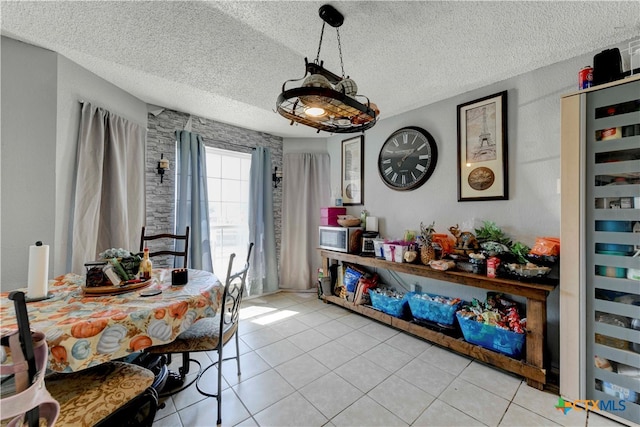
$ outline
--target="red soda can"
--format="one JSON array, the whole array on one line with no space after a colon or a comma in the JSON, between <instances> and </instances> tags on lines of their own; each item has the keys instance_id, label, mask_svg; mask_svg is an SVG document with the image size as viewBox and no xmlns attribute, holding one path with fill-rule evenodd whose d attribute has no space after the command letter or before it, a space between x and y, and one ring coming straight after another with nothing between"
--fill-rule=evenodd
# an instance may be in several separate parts
<instances>
[{"instance_id":1,"label":"red soda can","mask_svg":"<svg viewBox=\"0 0 640 427\"><path fill-rule=\"evenodd\" d=\"M590 66L586 66L579 71L578 76L578 89L580 90L592 87L593 83L593 68Z\"/></svg>"}]
</instances>

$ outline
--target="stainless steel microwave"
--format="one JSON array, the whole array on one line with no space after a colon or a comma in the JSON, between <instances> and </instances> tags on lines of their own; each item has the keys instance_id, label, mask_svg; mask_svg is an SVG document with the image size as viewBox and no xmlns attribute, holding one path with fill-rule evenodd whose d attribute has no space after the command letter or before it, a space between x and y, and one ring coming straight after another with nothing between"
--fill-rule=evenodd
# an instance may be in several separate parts
<instances>
[{"instance_id":1,"label":"stainless steel microwave","mask_svg":"<svg viewBox=\"0 0 640 427\"><path fill-rule=\"evenodd\" d=\"M323 226L319 226L319 248L324 249L348 253L351 246L353 237L360 237L362 232L362 227L345 227ZM357 245L359 252L360 244L360 239L358 239ZM359 234L360 236L355 236Z\"/></svg>"}]
</instances>

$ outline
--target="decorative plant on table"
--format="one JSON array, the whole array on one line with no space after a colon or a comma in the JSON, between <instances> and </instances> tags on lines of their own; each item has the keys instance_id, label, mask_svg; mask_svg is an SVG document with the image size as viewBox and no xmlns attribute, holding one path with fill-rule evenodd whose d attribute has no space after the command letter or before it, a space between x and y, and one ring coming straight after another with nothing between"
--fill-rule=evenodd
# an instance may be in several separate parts
<instances>
[{"instance_id":1,"label":"decorative plant on table","mask_svg":"<svg viewBox=\"0 0 640 427\"><path fill-rule=\"evenodd\" d=\"M435 250L432 244L433 242L433 236L435 232L434 226L435 222L428 226L425 226L421 221L420 225L420 229L422 244L420 252L421 261L424 265L428 265L431 260L435 259Z\"/></svg>"},{"instance_id":2,"label":"decorative plant on table","mask_svg":"<svg viewBox=\"0 0 640 427\"><path fill-rule=\"evenodd\" d=\"M499 227L492 221L483 221L483 225L481 228L475 229L476 239L480 242L480 246L491 256L505 252L509 252L512 242L509 236Z\"/></svg>"},{"instance_id":3,"label":"decorative plant on table","mask_svg":"<svg viewBox=\"0 0 640 427\"><path fill-rule=\"evenodd\" d=\"M510 248L511 252L515 255L518 263L521 264L526 264L529 262L527 256L532 248L520 242L515 242Z\"/></svg>"},{"instance_id":4,"label":"decorative plant on table","mask_svg":"<svg viewBox=\"0 0 640 427\"><path fill-rule=\"evenodd\" d=\"M138 273L141 258L139 254L135 254L123 248L110 248L100 253L99 258L112 264L122 280L130 280L135 278Z\"/></svg>"}]
</instances>

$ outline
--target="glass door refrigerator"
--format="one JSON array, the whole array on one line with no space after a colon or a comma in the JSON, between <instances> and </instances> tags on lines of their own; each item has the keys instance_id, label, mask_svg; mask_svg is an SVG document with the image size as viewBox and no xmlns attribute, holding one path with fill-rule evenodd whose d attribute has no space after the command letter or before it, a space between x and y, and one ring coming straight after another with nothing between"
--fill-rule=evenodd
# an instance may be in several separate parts
<instances>
[{"instance_id":1,"label":"glass door refrigerator","mask_svg":"<svg viewBox=\"0 0 640 427\"><path fill-rule=\"evenodd\" d=\"M596 412L613 418L640 423L640 75L599 86L565 96L561 100L562 129L561 170L561 241L560 292L560 392L568 408Z\"/></svg>"}]
</instances>

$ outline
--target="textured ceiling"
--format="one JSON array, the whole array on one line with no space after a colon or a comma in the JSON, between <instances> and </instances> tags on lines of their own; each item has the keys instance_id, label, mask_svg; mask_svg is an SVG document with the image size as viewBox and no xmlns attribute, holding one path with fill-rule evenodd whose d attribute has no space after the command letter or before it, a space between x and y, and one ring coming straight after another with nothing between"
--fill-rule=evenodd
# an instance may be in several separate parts
<instances>
[{"instance_id":1,"label":"textured ceiling","mask_svg":"<svg viewBox=\"0 0 640 427\"><path fill-rule=\"evenodd\" d=\"M191 1L187 2L89 1L11 1L0 2L1 34L58 52L68 58L146 102L244 127L287 137L327 137L304 126L289 126L289 122L274 112L276 99L285 80L304 76L304 58L315 59L322 23L317 11L322 4L329 3L343 13L345 21L340 30L345 70L358 84L360 91L380 107L380 120L535 69L640 36L640 2L585 1L499 2L421 1L417 2L305 1ZM341 74L335 30L327 25L320 57L330 71Z\"/></svg>"}]
</instances>

